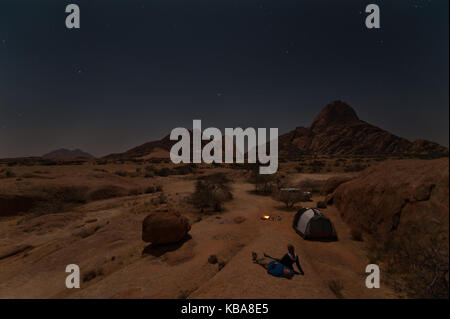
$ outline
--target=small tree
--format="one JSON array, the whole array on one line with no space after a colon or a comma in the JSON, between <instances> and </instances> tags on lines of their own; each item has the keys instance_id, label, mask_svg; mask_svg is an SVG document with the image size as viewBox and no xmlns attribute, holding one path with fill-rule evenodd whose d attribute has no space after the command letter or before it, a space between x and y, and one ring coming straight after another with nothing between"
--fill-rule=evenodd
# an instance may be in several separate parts
<instances>
[{"instance_id":1,"label":"small tree","mask_svg":"<svg viewBox=\"0 0 450 319\"><path fill-rule=\"evenodd\" d=\"M205 177L203 177L197 181L195 186L195 190L190 199L192 204L198 208L203 212L207 209L211 209L214 211L222 211L223 207L222 208L223 203L232 199L232 196L229 185L228 187L229 179L225 175L218 173L220 174L215 174Z\"/></svg>"},{"instance_id":2,"label":"small tree","mask_svg":"<svg viewBox=\"0 0 450 319\"><path fill-rule=\"evenodd\" d=\"M274 195L274 199L278 201L283 202L286 206L287 210L293 208L295 204L300 202L305 201L305 197L302 192L298 191L286 190L280 190Z\"/></svg>"}]
</instances>

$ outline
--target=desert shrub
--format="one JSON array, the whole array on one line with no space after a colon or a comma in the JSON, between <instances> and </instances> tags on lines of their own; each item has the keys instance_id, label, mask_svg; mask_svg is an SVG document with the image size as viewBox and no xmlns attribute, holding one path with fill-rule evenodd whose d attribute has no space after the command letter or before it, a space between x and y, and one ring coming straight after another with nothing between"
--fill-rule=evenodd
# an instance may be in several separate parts
<instances>
[{"instance_id":1,"label":"desert shrub","mask_svg":"<svg viewBox=\"0 0 450 319\"><path fill-rule=\"evenodd\" d=\"M363 170L369 166L365 165L362 165L358 163L357 164L346 166L345 165L344 171L347 172L358 172Z\"/></svg>"},{"instance_id":2,"label":"desert shrub","mask_svg":"<svg viewBox=\"0 0 450 319\"><path fill-rule=\"evenodd\" d=\"M133 196L137 196L143 193L141 191L139 188L133 188L129 190L128 195Z\"/></svg>"},{"instance_id":3,"label":"desert shrub","mask_svg":"<svg viewBox=\"0 0 450 319\"><path fill-rule=\"evenodd\" d=\"M317 168L319 170L325 166L325 163L323 161L317 160L312 160L314 161L310 162L310 166L314 168Z\"/></svg>"},{"instance_id":4,"label":"desert shrub","mask_svg":"<svg viewBox=\"0 0 450 319\"><path fill-rule=\"evenodd\" d=\"M95 173L96 172L100 172L107 173L108 171L104 169L94 168Z\"/></svg>"},{"instance_id":5,"label":"desert shrub","mask_svg":"<svg viewBox=\"0 0 450 319\"><path fill-rule=\"evenodd\" d=\"M274 177L271 175L265 175L259 174L259 172L255 170L254 172L253 170L248 181L253 184L254 184L254 192L258 194L268 195L270 194L275 190L274 185Z\"/></svg>"},{"instance_id":6,"label":"desert shrub","mask_svg":"<svg viewBox=\"0 0 450 319\"><path fill-rule=\"evenodd\" d=\"M214 211L222 211L222 207L223 203L232 199L232 194L229 185L228 186L229 180L224 173L219 173L206 176L198 179L195 185L195 192L191 195L190 200L192 204L203 212L206 210L211 209Z\"/></svg>"},{"instance_id":7,"label":"desert shrub","mask_svg":"<svg viewBox=\"0 0 450 319\"><path fill-rule=\"evenodd\" d=\"M147 165L149 166L145 166L144 171L147 173L153 173L155 171L155 167L152 165Z\"/></svg>"},{"instance_id":8,"label":"desert shrub","mask_svg":"<svg viewBox=\"0 0 450 319\"><path fill-rule=\"evenodd\" d=\"M118 170L114 172L115 174L119 176L124 177L128 176L128 172L122 170Z\"/></svg>"},{"instance_id":9,"label":"desert shrub","mask_svg":"<svg viewBox=\"0 0 450 319\"><path fill-rule=\"evenodd\" d=\"M162 177L166 177L170 175L171 175L172 172L171 171L168 167L164 167L160 169L155 169L155 175L161 176Z\"/></svg>"},{"instance_id":10,"label":"desert shrub","mask_svg":"<svg viewBox=\"0 0 450 319\"><path fill-rule=\"evenodd\" d=\"M327 204L323 201L318 201L316 206L317 206L318 209L323 209L327 208Z\"/></svg>"},{"instance_id":11,"label":"desert shrub","mask_svg":"<svg viewBox=\"0 0 450 319\"><path fill-rule=\"evenodd\" d=\"M151 178L155 176L155 169L153 165L149 165L144 168L144 177L147 178Z\"/></svg>"},{"instance_id":12,"label":"desert shrub","mask_svg":"<svg viewBox=\"0 0 450 319\"><path fill-rule=\"evenodd\" d=\"M50 172L45 170L37 170L33 172L36 174L50 174Z\"/></svg>"},{"instance_id":13,"label":"desert shrub","mask_svg":"<svg viewBox=\"0 0 450 319\"><path fill-rule=\"evenodd\" d=\"M92 191L89 195L90 200L94 201L101 200L118 197L123 196L124 196L126 192L124 188L113 185L106 185L108 186L103 186L97 189Z\"/></svg>"},{"instance_id":14,"label":"desert shrub","mask_svg":"<svg viewBox=\"0 0 450 319\"><path fill-rule=\"evenodd\" d=\"M48 187L38 190L37 195L40 199L32 210L35 213L39 215L46 214L63 212L73 207L74 205L86 203L88 200L88 187L82 186L54 186Z\"/></svg>"},{"instance_id":15,"label":"desert shrub","mask_svg":"<svg viewBox=\"0 0 450 319\"><path fill-rule=\"evenodd\" d=\"M306 201L306 198L302 191L298 191L280 190L273 194L274 199L281 202L285 204L286 208L289 209L293 208L295 204L304 201Z\"/></svg>"},{"instance_id":16,"label":"desert shrub","mask_svg":"<svg viewBox=\"0 0 450 319\"><path fill-rule=\"evenodd\" d=\"M130 172L122 170L118 170L114 172L117 175L123 177L136 177L140 176L140 173L138 171Z\"/></svg>"},{"instance_id":17,"label":"desert shrub","mask_svg":"<svg viewBox=\"0 0 450 319\"><path fill-rule=\"evenodd\" d=\"M145 188L144 192L145 194L149 194L156 193L156 187L154 186L149 186Z\"/></svg>"},{"instance_id":18,"label":"desert shrub","mask_svg":"<svg viewBox=\"0 0 450 319\"><path fill-rule=\"evenodd\" d=\"M341 281L335 280L331 280L329 281L328 282L328 286L330 290L334 293L337 298L342 299L343 297L342 292L343 288L343 284Z\"/></svg>"},{"instance_id":19,"label":"desert shrub","mask_svg":"<svg viewBox=\"0 0 450 319\"><path fill-rule=\"evenodd\" d=\"M351 231L351 239L355 241L358 241L362 242L363 240L363 235L361 230L353 228Z\"/></svg>"},{"instance_id":20,"label":"desert shrub","mask_svg":"<svg viewBox=\"0 0 450 319\"><path fill-rule=\"evenodd\" d=\"M157 203L160 204L165 204L167 203L167 199L166 195L162 192L161 192L158 197L157 199Z\"/></svg>"},{"instance_id":21,"label":"desert shrub","mask_svg":"<svg viewBox=\"0 0 450 319\"><path fill-rule=\"evenodd\" d=\"M162 186L160 185L155 185L157 186L152 185L147 187L146 187L144 191L145 194L151 194L159 192L162 192Z\"/></svg>"},{"instance_id":22,"label":"desert shrub","mask_svg":"<svg viewBox=\"0 0 450 319\"><path fill-rule=\"evenodd\" d=\"M27 179L34 178L40 177L38 175L30 173L25 173L21 175L21 178Z\"/></svg>"},{"instance_id":23,"label":"desert shrub","mask_svg":"<svg viewBox=\"0 0 450 319\"><path fill-rule=\"evenodd\" d=\"M369 244L370 252L369 259L372 261L380 261L383 263L384 271L390 283L398 290L407 293L409 297L416 298L435 298L449 299L449 283L448 279L449 269L449 259L448 232L444 230L438 230L439 226L430 222L429 224L416 226L412 223L405 223L402 227L402 233L395 232L391 232L387 235L369 237Z\"/></svg>"},{"instance_id":24,"label":"desert shrub","mask_svg":"<svg viewBox=\"0 0 450 319\"><path fill-rule=\"evenodd\" d=\"M87 272L83 275L83 282L87 282L90 281L98 276L99 276L103 275L103 271L102 268L100 268L96 270L91 270Z\"/></svg>"},{"instance_id":25,"label":"desert shrub","mask_svg":"<svg viewBox=\"0 0 450 319\"><path fill-rule=\"evenodd\" d=\"M305 179L300 182L299 187L301 189L304 191L307 191L313 193L320 193L323 188L325 184L325 181L321 180L311 179Z\"/></svg>"},{"instance_id":26,"label":"desert shrub","mask_svg":"<svg viewBox=\"0 0 450 319\"><path fill-rule=\"evenodd\" d=\"M13 171L9 170L6 170L5 174L6 178L15 178L16 176L16 175Z\"/></svg>"},{"instance_id":27,"label":"desert shrub","mask_svg":"<svg viewBox=\"0 0 450 319\"><path fill-rule=\"evenodd\" d=\"M86 203L88 198L87 195L88 191L88 187L84 186L59 186L61 187L48 188L46 191L49 196L54 199L69 203Z\"/></svg>"},{"instance_id":28,"label":"desert shrub","mask_svg":"<svg viewBox=\"0 0 450 319\"><path fill-rule=\"evenodd\" d=\"M186 164L188 165L183 165L175 166L173 169L173 174L176 175L185 175L190 174L195 172L195 164Z\"/></svg>"}]
</instances>

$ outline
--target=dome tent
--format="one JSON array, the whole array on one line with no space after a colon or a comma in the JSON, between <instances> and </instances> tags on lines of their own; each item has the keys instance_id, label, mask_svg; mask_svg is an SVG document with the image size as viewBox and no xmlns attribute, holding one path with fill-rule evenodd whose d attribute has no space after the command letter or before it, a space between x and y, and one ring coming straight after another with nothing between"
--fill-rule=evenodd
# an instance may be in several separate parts
<instances>
[{"instance_id":1,"label":"dome tent","mask_svg":"<svg viewBox=\"0 0 450 319\"><path fill-rule=\"evenodd\" d=\"M322 213L318 210L313 208L301 208L297 213L294 218L293 225L294 230L301 236L305 239L311 240L334 241L338 240L336 232L334 227L330 220Z\"/></svg>"}]
</instances>

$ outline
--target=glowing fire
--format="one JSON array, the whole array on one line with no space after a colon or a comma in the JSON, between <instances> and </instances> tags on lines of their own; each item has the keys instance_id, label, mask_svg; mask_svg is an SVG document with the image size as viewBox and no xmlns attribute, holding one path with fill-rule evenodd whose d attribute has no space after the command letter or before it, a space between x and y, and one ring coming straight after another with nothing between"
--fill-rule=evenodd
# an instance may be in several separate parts
<instances>
[{"instance_id":1,"label":"glowing fire","mask_svg":"<svg viewBox=\"0 0 450 319\"><path fill-rule=\"evenodd\" d=\"M265 220L269 220L270 218L270 216L268 215L264 215L263 218Z\"/></svg>"}]
</instances>

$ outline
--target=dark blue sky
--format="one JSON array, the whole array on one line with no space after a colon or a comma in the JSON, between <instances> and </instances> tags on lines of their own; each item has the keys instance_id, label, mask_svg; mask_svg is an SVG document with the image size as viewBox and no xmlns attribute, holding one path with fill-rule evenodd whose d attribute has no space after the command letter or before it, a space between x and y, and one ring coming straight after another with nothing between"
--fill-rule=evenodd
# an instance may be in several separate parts
<instances>
[{"instance_id":1,"label":"dark blue sky","mask_svg":"<svg viewBox=\"0 0 450 319\"><path fill-rule=\"evenodd\" d=\"M191 128L193 119L201 119L204 126L224 127L278 127L281 134L299 126L308 126L316 114L328 103L337 99L345 100L355 108L360 118L409 139L426 138L448 146L449 134L449 4L448 0L343 1L329 0L152 0L102 0L42 0L38 1L2 0L0 4L0 157L40 155L56 148L80 148L98 156L124 151L139 144L162 137L178 126ZM65 29L65 5L75 3L81 7L81 30ZM365 5L375 3L381 7L381 30L365 29Z\"/></svg>"}]
</instances>

